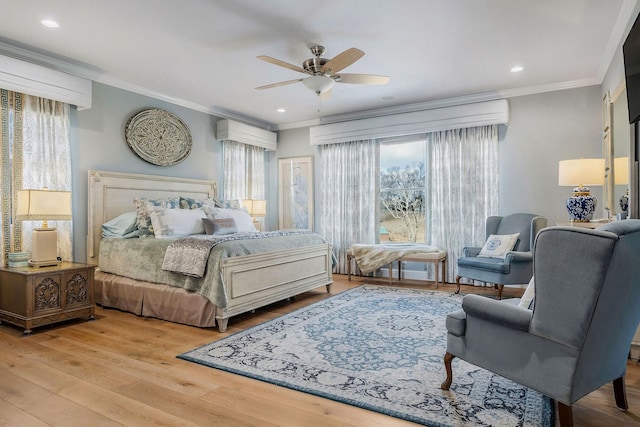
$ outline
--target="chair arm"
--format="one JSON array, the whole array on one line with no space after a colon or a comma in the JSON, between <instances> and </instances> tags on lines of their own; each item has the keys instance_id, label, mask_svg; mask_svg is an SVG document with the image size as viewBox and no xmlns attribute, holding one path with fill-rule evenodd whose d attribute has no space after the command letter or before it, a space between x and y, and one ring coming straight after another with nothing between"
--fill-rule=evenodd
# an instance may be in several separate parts
<instances>
[{"instance_id":1,"label":"chair arm","mask_svg":"<svg viewBox=\"0 0 640 427\"><path fill-rule=\"evenodd\" d=\"M513 329L528 331L532 315L532 311L506 302L495 300L477 295L471 294L465 296L462 301L462 307L468 316L481 318L490 322Z\"/></svg>"},{"instance_id":2,"label":"chair arm","mask_svg":"<svg viewBox=\"0 0 640 427\"><path fill-rule=\"evenodd\" d=\"M477 257L480 252L482 248L480 247L464 247L462 251L463 258L464 257Z\"/></svg>"},{"instance_id":3,"label":"chair arm","mask_svg":"<svg viewBox=\"0 0 640 427\"><path fill-rule=\"evenodd\" d=\"M532 262L533 258L533 253L529 251L529 252L512 251L507 253L505 257L505 263L524 262Z\"/></svg>"}]
</instances>

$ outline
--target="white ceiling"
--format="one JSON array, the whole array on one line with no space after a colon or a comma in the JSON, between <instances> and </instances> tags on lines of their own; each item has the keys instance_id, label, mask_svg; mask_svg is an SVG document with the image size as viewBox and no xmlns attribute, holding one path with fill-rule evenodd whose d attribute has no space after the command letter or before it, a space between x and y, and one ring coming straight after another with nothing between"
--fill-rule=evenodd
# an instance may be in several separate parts
<instances>
[{"instance_id":1,"label":"white ceiling","mask_svg":"<svg viewBox=\"0 0 640 427\"><path fill-rule=\"evenodd\" d=\"M31 58L97 81L210 113L276 129L281 129L362 116L366 110L399 111L399 107L417 103L424 107L588 85L600 84L629 19L637 0L198 0L0 0L0 52L20 48L37 54ZM391 81L385 86L335 84L332 97L319 103L316 95L300 83L259 91L256 87L306 75L256 59L257 55L266 55L300 66L303 60L312 56L308 49L313 44L325 45L327 59L353 46L366 52L365 56L342 72L388 75ZM47 29L38 22L44 18L57 20L59 29ZM509 72L515 64L525 67L521 73ZM275 112L280 107L287 109L285 113Z\"/></svg>"}]
</instances>

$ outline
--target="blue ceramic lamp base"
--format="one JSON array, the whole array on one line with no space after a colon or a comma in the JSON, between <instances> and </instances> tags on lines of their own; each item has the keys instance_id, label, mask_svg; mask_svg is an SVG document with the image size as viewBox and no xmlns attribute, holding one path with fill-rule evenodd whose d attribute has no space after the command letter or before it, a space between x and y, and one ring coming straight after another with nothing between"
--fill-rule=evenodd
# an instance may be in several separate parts
<instances>
[{"instance_id":1,"label":"blue ceramic lamp base","mask_svg":"<svg viewBox=\"0 0 640 427\"><path fill-rule=\"evenodd\" d=\"M571 222L588 222L592 220L595 209L598 200L593 196L592 196L588 187L576 187L573 191L572 196L567 199L566 205L570 218Z\"/></svg>"}]
</instances>

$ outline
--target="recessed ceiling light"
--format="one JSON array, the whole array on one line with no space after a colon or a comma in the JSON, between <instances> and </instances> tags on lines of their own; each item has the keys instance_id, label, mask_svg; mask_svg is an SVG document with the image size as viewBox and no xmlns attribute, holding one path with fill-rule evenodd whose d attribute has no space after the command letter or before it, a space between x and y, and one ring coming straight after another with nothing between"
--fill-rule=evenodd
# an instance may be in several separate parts
<instances>
[{"instance_id":1,"label":"recessed ceiling light","mask_svg":"<svg viewBox=\"0 0 640 427\"><path fill-rule=\"evenodd\" d=\"M510 71L514 73L520 72L523 71L524 68L521 66L514 66Z\"/></svg>"},{"instance_id":2,"label":"recessed ceiling light","mask_svg":"<svg viewBox=\"0 0 640 427\"><path fill-rule=\"evenodd\" d=\"M59 26L60 25L56 22L52 20L45 19L40 21L41 24L49 28L58 28Z\"/></svg>"},{"instance_id":3,"label":"recessed ceiling light","mask_svg":"<svg viewBox=\"0 0 640 427\"><path fill-rule=\"evenodd\" d=\"M278 108L277 111L278 113L282 113L286 112L286 109L284 108Z\"/></svg>"}]
</instances>

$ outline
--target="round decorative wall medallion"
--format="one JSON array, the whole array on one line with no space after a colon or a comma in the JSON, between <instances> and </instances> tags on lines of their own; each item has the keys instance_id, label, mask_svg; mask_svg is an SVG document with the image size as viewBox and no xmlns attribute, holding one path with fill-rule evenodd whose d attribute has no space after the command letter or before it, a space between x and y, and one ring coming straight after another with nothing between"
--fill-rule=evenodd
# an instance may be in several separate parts
<instances>
[{"instance_id":1,"label":"round decorative wall medallion","mask_svg":"<svg viewBox=\"0 0 640 427\"><path fill-rule=\"evenodd\" d=\"M192 140L190 132L184 122L170 112L160 109L148 109L135 114L128 120L125 130L125 137L128 145L133 152L143 160L155 165L168 166L176 164L187 158L190 153L192 145Z\"/></svg>"}]
</instances>

